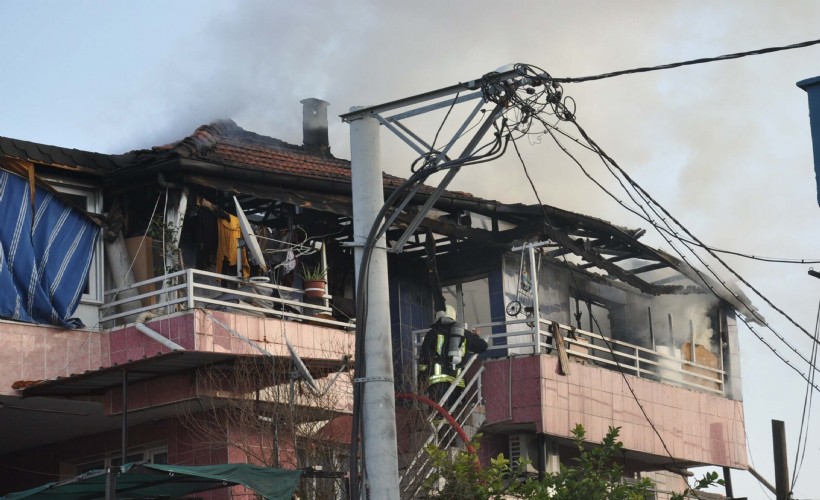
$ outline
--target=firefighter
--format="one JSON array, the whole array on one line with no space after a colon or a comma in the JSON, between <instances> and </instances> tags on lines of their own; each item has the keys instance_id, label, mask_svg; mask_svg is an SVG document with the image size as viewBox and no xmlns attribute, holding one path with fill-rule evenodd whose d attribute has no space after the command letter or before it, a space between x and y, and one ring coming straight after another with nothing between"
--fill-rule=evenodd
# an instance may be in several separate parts
<instances>
[{"instance_id":1,"label":"firefighter","mask_svg":"<svg viewBox=\"0 0 820 500\"><path fill-rule=\"evenodd\" d=\"M455 309L450 305L446 305L444 310L436 313L435 321L424 337L419 357L419 383L426 384L429 397L438 403L461 372L466 361L467 353L481 353L487 350L488 344L475 333L465 328L465 324L457 323ZM466 386L463 379L458 383L450 397L447 406L452 406Z\"/></svg>"}]
</instances>

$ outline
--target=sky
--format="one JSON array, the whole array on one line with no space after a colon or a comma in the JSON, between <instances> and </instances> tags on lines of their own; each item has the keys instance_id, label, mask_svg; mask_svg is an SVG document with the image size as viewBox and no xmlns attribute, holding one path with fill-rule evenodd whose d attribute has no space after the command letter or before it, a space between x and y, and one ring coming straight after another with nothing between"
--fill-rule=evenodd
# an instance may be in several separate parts
<instances>
[{"instance_id":1,"label":"sky","mask_svg":"<svg viewBox=\"0 0 820 500\"><path fill-rule=\"evenodd\" d=\"M510 63L533 63L555 76L576 77L820 39L820 3L809 1L774 2L584 1L455 2L350 0L345 2L291 1L21 1L0 0L0 54L5 67L0 72L0 136L105 153L120 153L176 141L215 119L231 118L245 129L301 144L301 98L316 97L329 101L331 147L336 156L349 158L349 129L338 117L352 106L376 104L473 79ZM565 86L563 91L575 100L577 121L621 167L704 242L716 247L759 256L806 259L819 258L820 221L815 188L806 94L794 82L820 74L820 46ZM773 482L771 419L785 420L792 471L806 383L741 326L742 375L748 441L754 467ZM631 227L648 226L605 197L547 137L522 145L522 152L543 202ZM777 264L727 256L730 265L809 332L813 332L820 296L820 282L806 274L811 265ZM450 187L502 202L536 202L517 161L508 159L462 171ZM810 433L805 462L795 488L795 498L820 498L820 436ZM383 170L406 177L414 155L400 141L382 131ZM808 356L811 341L760 299L752 298L780 335ZM766 497L747 472L734 473L735 496ZM430 135L438 124L430 119L416 125ZM665 248L665 243L649 230L644 241ZM769 332L763 333L781 353L786 348ZM820 434L815 415L808 429ZM599 164L593 175L605 178Z\"/></svg>"}]
</instances>

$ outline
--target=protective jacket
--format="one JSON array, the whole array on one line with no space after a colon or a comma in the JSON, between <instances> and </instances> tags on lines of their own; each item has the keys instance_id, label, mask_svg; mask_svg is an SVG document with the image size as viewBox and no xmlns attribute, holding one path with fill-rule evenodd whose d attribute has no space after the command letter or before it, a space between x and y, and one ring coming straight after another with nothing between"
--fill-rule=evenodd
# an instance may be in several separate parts
<instances>
[{"instance_id":1,"label":"protective jacket","mask_svg":"<svg viewBox=\"0 0 820 500\"><path fill-rule=\"evenodd\" d=\"M465 329L457 350L457 359L450 355L453 351L450 347L451 334L454 326L459 324L454 320L445 316L436 321L424 337L419 357L419 381L425 380L429 386L442 383L450 384L460 375L466 361L467 352L478 353L485 352L488 346L486 342L473 332ZM458 387L464 388L465 384L463 379L459 381Z\"/></svg>"}]
</instances>

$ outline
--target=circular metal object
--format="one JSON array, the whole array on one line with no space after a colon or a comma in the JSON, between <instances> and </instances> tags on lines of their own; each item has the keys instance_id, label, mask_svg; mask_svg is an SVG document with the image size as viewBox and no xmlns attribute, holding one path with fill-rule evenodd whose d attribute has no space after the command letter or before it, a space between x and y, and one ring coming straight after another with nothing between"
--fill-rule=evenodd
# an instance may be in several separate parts
<instances>
[{"instance_id":1,"label":"circular metal object","mask_svg":"<svg viewBox=\"0 0 820 500\"><path fill-rule=\"evenodd\" d=\"M508 303L505 310L506 310L507 315L512 316L516 316L522 311L522 306L520 302L515 300Z\"/></svg>"}]
</instances>

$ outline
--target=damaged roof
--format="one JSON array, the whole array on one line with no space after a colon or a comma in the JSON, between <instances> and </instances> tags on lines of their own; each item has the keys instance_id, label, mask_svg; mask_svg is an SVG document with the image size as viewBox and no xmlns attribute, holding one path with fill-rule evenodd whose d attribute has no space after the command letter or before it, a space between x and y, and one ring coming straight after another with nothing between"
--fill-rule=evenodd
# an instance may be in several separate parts
<instances>
[{"instance_id":1,"label":"damaged roof","mask_svg":"<svg viewBox=\"0 0 820 500\"><path fill-rule=\"evenodd\" d=\"M102 175L125 164L129 160L123 155L110 155L69 148L48 145L4 137L0 137L0 155L42 165L97 175Z\"/></svg>"},{"instance_id":2,"label":"damaged roof","mask_svg":"<svg viewBox=\"0 0 820 500\"><path fill-rule=\"evenodd\" d=\"M155 183L159 173L170 181L195 184L263 199L276 200L349 216L352 210L350 161L334 157L327 151L317 151L245 130L231 120L220 120L196 129L191 135L173 143L119 155L108 155L8 139L0 137L0 153L39 164L72 169L101 176L106 188L116 190L138 189L138 184ZM620 227L603 220L549 206L506 204L455 191L445 191L434 205L437 210L452 213L471 213L490 218L493 222L493 229L481 228L431 215L421 224L422 231L428 229L445 237L437 242L437 251L447 251L458 243L465 243L476 252L486 252L490 246L507 246L514 241L541 239L553 241L552 249L545 248L547 256L583 272L603 271L608 276L649 294L670 293L684 291L703 292L713 284L675 257L637 241L645 231ZM650 279L651 272L670 268L696 285L686 287L664 280ZM754 318L730 292L720 293L721 287L716 287L719 295L741 312ZM385 190L392 191L405 180L399 177L383 174ZM423 185L413 203L424 201L434 188ZM581 258L584 263L570 264L560 258L571 253ZM421 250L424 244L411 241L405 250ZM396 220L399 226L408 222L405 213Z\"/></svg>"},{"instance_id":3,"label":"damaged roof","mask_svg":"<svg viewBox=\"0 0 820 500\"><path fill-rule=\"evenodd\" d=\"M330 180L349 185L351 178L350 161L334 157L328 153L316 153L303 146L290 144L275 138L261 135L244 129L231 120L220 120L201 126L189 136L177 142L144 150L134 150L122 156L129 161L118 162L108 176L113 180L119 177L129 178L144 171L144 166L180 161L185 165L195 162L202 162L233 167L239 170L254 171L326 181ZM398 187L405 179L384 173L383 177L385 189ZM480 200L470 194L449 190L446 196ZM434 188L428 187L421 192L430 192Z\"/></svg>"}]
</instances>

